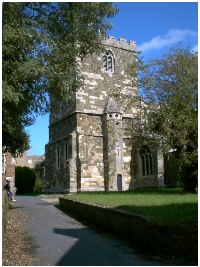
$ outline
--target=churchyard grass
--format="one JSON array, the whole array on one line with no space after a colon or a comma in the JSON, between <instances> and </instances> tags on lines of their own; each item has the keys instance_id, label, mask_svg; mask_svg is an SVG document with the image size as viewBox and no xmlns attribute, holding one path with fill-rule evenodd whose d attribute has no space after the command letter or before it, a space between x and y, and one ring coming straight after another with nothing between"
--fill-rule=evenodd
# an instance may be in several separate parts
<instances>
[{"instance_id":1,"label":"churchyard grass","mask_svg":"<svg viewBox=\"0 0 200 267\"><path fill-rule=\"evenodd\" d=\"M182 223L198 223L198 194L183 194L182 189L178 188L165 188L161 189L136 189L131 191L115 192L87 192L75 194L67 195L63 196L75 200L104 206L113 208L126 210L133 213L148 216L153 222L161 224Z\"/></svg>"}]
</instances>

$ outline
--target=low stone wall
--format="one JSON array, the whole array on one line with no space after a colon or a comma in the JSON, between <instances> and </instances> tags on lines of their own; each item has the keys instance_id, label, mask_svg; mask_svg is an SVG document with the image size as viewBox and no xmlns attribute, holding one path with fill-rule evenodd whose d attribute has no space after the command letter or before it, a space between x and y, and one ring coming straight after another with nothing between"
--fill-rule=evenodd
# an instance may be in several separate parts
<instances>
[{"instance_id":1,"label":"low stone wall","mask_svg":"<svg viewBox=\"0 0 200 267\"><path fill-rule=\"evenodd\" d=\"M133 214L121 211L115 209L107 208L95 205L91 205L63 198L59 198L59 202L60 206L64 208L70 212L77 215L86 220L100 226L117 233L117 234L130 239L142 245L144 241L145 237L145 230L147 226L148 222L148 218L144 216L133 215Z\"/></svg>"},{"instance_id":2,"label":"low stone wall","mask_svg":"<svg viewBox=\"0 0 200 267\"><path fill-rule=\"evenodd\" d=\"M126 212L126 211L109 208L95 205L92 205L72 200L64 198L59 198L59 205L68 211L78 216L79 216L85 220L97 225L103 227L128 240L135 244L148 247L151 250L161 253L188 259L194 261L198 261L198 236L197 229L183 229L175 227L161 226L153 225L149 219L149 218L144 216Z\"/></svg>"}]
</instances>

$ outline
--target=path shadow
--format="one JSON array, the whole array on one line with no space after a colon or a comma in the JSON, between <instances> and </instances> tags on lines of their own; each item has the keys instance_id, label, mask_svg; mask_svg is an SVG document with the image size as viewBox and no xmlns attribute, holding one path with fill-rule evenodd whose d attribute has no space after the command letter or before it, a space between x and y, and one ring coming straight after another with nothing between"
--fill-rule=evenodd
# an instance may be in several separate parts
<instances>
[{"instance_id":1,"label":"path shadow","mask_svg":"<svg viewBox=\"0 0 200 267\"><path fill-rule=\"evenodd\" d=\"M52 205L54 206L54 203L38 203L37 205L49 206Z\"/></svg>"},{"instance_id":2,"label":"path shadow","mask_svg":"<svg viewBox=\"0 0 200 267\"><path fill-rule=\"evenodd\" d=\"M59 235L63 235L68 237L72 239L73 244L57 263L54 265L57 266L105 266L107 265L112 266L116 265L117 259L113 253L113 265L112 262L112 256L110 259L109 255L106 255L106 252L100 249L102 246L102 240L94 234L90 234L87 228L75 229L66 229L54 228L53 232ZM105 240L105 246L107 245ZM108 258L107 260L104 258Z\"/></svg>"},{"instance_id":3,"label":"path shadow","mask_svg":"<svg viewBox=\"0 0 200 267\"><path fill-rule=\"evenodd\" d=\"M19 206L10 206L9 209L11 210L16 209L20 209L25 207Z\"/></svg>"},{"instance_id":4,"label":"path shadow","mask_svg":"<svg viewBox=\"0 0 200 267\"><path fill-rule=\"evenodd\" d=\"M70 237L77 240L73 247L68 251L65 254L56 264L56 266L62 266L66 265L103 266L115 266L126 265L125 261L124 259L123 264L120 259L116 259L115 251L113 254L113 260L110 255L100 254L96 255L95 253L104 247L108 247L108 244L104 243L98 243L97 238L93 238L87 234L87 228L90 228L93 232L93 233L109 239L110 238L116 240L121 244L126 244L125 246L129 248L129 252L125 251L121 254L127 257L127 253L132 255L134 254L138 256L136 262L132 262L131 266L138 265L150 265L159 265L164 266L169 265L170 260L170 266L175 266L179 265L184 266L195 266L196 263L189 262L185 259L175 258L174 259L170 256L167 256L163 254L152 251L147 247L143 246L139 246L126 240L121 236L106 229L102 227L91 224L93 223L88 222L77 216L68 212L57 204L55 207L66 214L74 219L79 223L86 228L76 229L68 229L54 228L54 233ZM90 255L88 255L88 250L84 249L94 242L94 244L92 247ZM123 251L123 245L117 245L121 247ZM129 262L127 265L131 264ZM95 249L96 244L97 248Z\"/></svg>"},{"instance_id":5,"label":"path shadow","mask_svg":"<svg viewBox=\"0 0 200 267\"><path fill-rule=\"evenodd\" d=\"M74 243L59 260L55 264L55 266L141 266L188 266L188 262L182 259L167 257L157 253L157 254L149 252L145 250L141 251L132 247L129 247L128 243L120 241L116 237L112 236L112 238L104 237L99 238L98 234L92 233L91 235L91 231L86 228L77 229L68 229L54 228L53 231L56 234L65 236L73 239ZM195 263L190 263L189 266L195 266Z\"/></svg>"}]
</instances>

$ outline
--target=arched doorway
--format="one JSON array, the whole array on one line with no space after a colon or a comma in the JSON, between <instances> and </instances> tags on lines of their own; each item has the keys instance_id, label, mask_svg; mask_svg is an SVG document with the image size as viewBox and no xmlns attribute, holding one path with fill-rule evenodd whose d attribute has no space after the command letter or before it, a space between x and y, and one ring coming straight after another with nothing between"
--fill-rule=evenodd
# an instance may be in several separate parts
<instances>
[{"instance_id":1,"label":"arched doorway","mask_svg":"<svg viewBox=\"0 0 200 267\"><path fill-rule=\"evenodd\" d=\"M117 176L117 189L118 191L122 191L122 176L123 175L119 174Z\"/></svg>"}]
</instances>

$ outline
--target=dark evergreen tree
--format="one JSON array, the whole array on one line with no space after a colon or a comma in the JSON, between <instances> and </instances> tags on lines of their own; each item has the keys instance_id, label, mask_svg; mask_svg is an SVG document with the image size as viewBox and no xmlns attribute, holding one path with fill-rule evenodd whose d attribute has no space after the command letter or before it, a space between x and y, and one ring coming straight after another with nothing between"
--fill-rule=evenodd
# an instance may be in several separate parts
<instances>
[{"instance_id":1,"label":"dark evergreen tree","mask_svg":"<svg viewBox=\"0 0 200 267\"><path fill-rule=\"evenodd\" d=\"M15 169L15 185L17 189L17 193L20 194L33 193L33 191L36 179L36 176L34 171L28 167L24 166L26 167L17 166Z\"/></svg>"}]
</instances>

